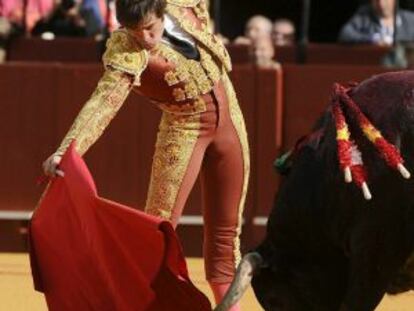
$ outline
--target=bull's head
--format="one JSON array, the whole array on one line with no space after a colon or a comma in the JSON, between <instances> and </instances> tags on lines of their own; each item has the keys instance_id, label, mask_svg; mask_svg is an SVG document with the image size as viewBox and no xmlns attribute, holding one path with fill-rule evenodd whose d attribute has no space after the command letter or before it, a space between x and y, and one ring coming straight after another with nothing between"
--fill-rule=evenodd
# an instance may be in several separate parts
<instances>
[{"instance_id":1,"label":"bull's head","mask_svg":"<svg viewBox=\"0 0 414 311\"><path fill-rule=\"evenodd\" d=\"M364 81L355 87L350 91L350 95L373 124L377 127L393 142L398 143L398 136L414 129L414 71L402 71L398 72L393 72L377 75Z\"/></svg>"},{"instance_id":2,"label":"bull's head","mask_svg":"<svg viewBox=\"0 0 414 311\"><path fill-rule=\"evenodd\" d=\"M404 165L404 161L398 149L389 139L393 141L400 141L401 135L412 120L404 120L404 116L411 118L412 113L408 113L412 107L412 87L407 79L410 74L399 72L376 76L366 81L359 86L352 84L346 87L335 82L330 108L336 130L336 141L339 164L344 173L346 182L353 182L362 189L365 198L370 200L372 196L367 184L367 172L359 145L367 142L359 137L361 133L377 152L379 157L383 159L388 166L399 171L404 178L410 178L410 173ZM368 157L373 164L376 157ZM328 141L331 147L332 142Z\"/></svg>"},{"instance_id":3,"label":"bull's head","mask_svg":"<svg viewBox=\"0 0 414 311\"><path fill-rule=\"evenodd\" d=\"M393 72L375 76L363 82L359 85L351 88L333 105L333 109L344 106L347 112L348 118L356 120L359 128L366 138L365 140L354 138L351 141L352 149L358 149L358 144L364 144L369 140L376 151L371 157L366 157L370 163L368 165L381 162L380 158L392 169L398 170L404 178L409 179L410 175L409 171L405 168L404 159L401 155L401 148L403 142L407 143L413 135L414 123L414 72L410 71L403 71L401 72ZM371 195L364 180L362 180L365 198L371 199ZM337 140L339 161L341 162L340 145L341 141ZM363 170L365 170L362 159L363 155L359 161L362 166ZM345 180L350 181L349 173ZM403 154L407 155L406 150L402 150ZM412 146L407 154L411 154Z\"/></svg>"}]
</instances>

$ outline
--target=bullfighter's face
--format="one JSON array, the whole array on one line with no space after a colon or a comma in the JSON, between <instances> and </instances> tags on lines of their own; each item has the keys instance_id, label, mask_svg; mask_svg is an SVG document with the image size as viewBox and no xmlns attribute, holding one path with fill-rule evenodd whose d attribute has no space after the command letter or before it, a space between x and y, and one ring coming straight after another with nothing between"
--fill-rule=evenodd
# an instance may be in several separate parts
<instances>
[{"instance_id":1,"label":"bullfighter's face","mask_svg":"<svg viewBox=\"0 0 414 311\"><path fill-rule=\"evenodd\" d=\"M151 13L141 22L134 28L128 29L129 33L135 38L139 45L143 47L144 49L149 50L153 49L161 40L164 29L164 21L163 17L158 17L155 13Z\"/></svg>"}]
</instances>

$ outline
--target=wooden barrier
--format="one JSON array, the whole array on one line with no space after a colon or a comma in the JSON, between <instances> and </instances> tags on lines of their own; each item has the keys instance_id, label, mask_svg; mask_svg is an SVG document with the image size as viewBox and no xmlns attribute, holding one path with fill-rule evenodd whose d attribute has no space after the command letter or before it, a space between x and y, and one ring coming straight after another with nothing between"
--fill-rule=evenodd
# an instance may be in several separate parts
<instances>
[{"instance_id":1,"label":"wooden barrier","mask_svg":"<svg viewBox=\"0 0 414 311\"><path fill-rule=\"evenodd\" d=\"M250 249L259 243L264 237L267 220L267 217L273 205L274 196L278 188L280 181L280 177L275 171L273 167L273 163L279 152L282 145L282 115L283 111L282 90L282 70L256 70L256 88L254 105L256 110L255 117L255 144L252 154L252 182L250 188L255 197L252 199L253 207L245 212L246 225L243 232L245 237L244 242L246 248Z\"/></svg>"},{"instance_id":2,"label":"wooden barrier","mask_svg":"<svg viewBox=\"0 0 414 311\"><path fill-rule=\"evenodd\" d=\"M22 37L12 40L7 49L7 61L21 61L66 62L100 62L101 56L104 46L104 42L98 42L90 38L80 38L60 37L53 40L44 40L40 38L27 38Z\"/></svg>"},{"instance_id":3,"label":"wooden barrier","mask_svg":"<svg viewBox=\"0 0 414 311\"><path fill-rule=\"evenodd\" d=\"M332 44L320 44L310 43L307 48L307 64L323 64L338 65L342 64L351 65L379 65L386 54L390 51L390 47L382 47L370 45L354 45ZM275 47L275 59L282 64L293 64L297 62L297 46L282 46L280 47ZM249 47L245 45L234 45L232 44L227 46L228 49L234 63L241 64L250 62L249 51Z\"/></svg>"},{"instance_id":4,"label":"wooden barrier","mask_svg":"<svg viewBox=\"0 0 414 311\"><path fill-rule=\"evenodd\" d=\"M356 45L334 44L310 44L308 48L308 55L307 64L330 64L337 65L341 64L352 65L365 65L363 66L371 65L376 66L381 64L383 59L390 50L390 48L386 47L371 45Z\"/></svg>"},{"instance_id":5,"label":"wooden barrier","mask_svg":"<svg viewBox=\"0 0 414 311\"><path fill-rule=\"evenodd\" d=\"M101 56L104 49L104 44L89 38L57 38L53 40L43 40L39 38L22 38L15 39L11 42L7 50L7 60L12 61L73 62L100 62ZM319 44L312 43L307 46L307 64L329 64L336 65L340 64L355 65L379 65L386 54L390 51L390 47L382 47L370 45ZM247 64L250 62L249 51L249 47L245 45L239 45L229 44L227 48L234 64ZM284 46L275 48L275 57L280 63L285 64L296 63L296 46Z\"/></svg>"},{"instance_id":6,"label":"wooden barrier","mask_svg":"<svg viewBox=\"0 0 414 311\"><path fill-rule=\"evenodd\" d=\"M307 65L303 66L297 65L287 65L283 67L283 110L283 150L285 151L293 147L297 139L309 132L322 112L328 104L332 88L334 82L338 82L345 83L351 81L360 81L370 77L371 75L387 71L383 67L375 66L347 66Z\"/></svg>"}]
</instances>

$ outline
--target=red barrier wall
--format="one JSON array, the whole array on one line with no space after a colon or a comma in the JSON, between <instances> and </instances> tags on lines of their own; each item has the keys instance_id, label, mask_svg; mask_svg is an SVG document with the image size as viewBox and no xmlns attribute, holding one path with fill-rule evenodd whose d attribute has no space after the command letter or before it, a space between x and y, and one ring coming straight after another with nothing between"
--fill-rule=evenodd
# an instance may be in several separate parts
<instances>
[{"instance_id":1,"label":"red barrier wall","mask_svg":"<svg viewBox=\"0 0 414 311\"><path fill-rule=\"evenodd\" d=\"M308 55L307 64L333 64L337 65L341 64L354 65L380 65L385 55L390 51L390 47L384 47L372 45L355 45L333 44L310 44L308 48Z\"/></svg>"},{"instance_id":2,"label":"red barrier wall","mask_svg":"<svg viewBox=\"0 0 414 311\"><path fill-rule=\"evenodd\" d=\"M307 65L303 66L297 65L287 65L283 67L283 107L284 111L283 116L283 149L287 150L293 147L298 138L308 133L317 119L328 104L332 88L333 82L340 82L345 83L351 81L361 81L375 74L386 71L383 67L375 66L345 66Z\"/></svg>"},{"instance_id":3,"label":"red barrier wall","mask_svg":"<svg viewBox=\"0 0 414 311\"><path fill-rule=\"evenodd\" d=\"M54 62L58 61L63 62L96 62L100 62L103 49L103 42L98 42L90 38L78 38L62 37L51 40L45 40L38 38L28 38L20 37L11 41L7 49L7 61L35 61Z\"/></svg>"},{"instance_id":4,"label":"red barrier wall","mask_svg":"<svg viewBox=\"0 0 414 311\"><path fill-rule=\"evenodd\" d=\"M21 37L16 39L11 42L7 50L7 59L10 61L32 61L53 62L57 61L64 62L100 62L102 52L104 47L103 42L98 42L89 38L57 38L53 40L43 40L39 38L25 38ZM340 64L359 65L379 65L384 56L389 52L390 48L370 45L317 44L312 43L307 46L307 64L329 64L336 65ZM250 62L249 55L249 47L244 45L239 45L229 44L227 48L232 58L233 64L246 64ZM276 58L280 63L296 63L296 46L283 46L275 48Z\"/></svg>"},{"instance_id":5,"label":"red barrier wall","mask_svg":"<svg viewBox=\"0 0 414 311\"><path fill-rule=\"evenodd\" d=\"M312 43L307 46L307 64L324 64L337 65L341 64L354 65L379 65L386 54L390 51L390 47L382 47L370 45L353 45L331 44L318 44ZM293 64L297 62L297 46L282 46L280 47L275 47L275 59L282 64ZM240 64L249 62L249 47L244 45L229 45L227 47L234 63Z\"/></svg>"}]
</instances>

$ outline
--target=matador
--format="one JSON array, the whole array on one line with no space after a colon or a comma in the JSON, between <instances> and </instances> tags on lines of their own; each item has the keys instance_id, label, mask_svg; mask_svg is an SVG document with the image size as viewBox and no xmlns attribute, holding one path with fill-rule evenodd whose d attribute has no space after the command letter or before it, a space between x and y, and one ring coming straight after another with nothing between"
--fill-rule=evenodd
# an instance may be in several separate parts
<instances>
[{"instance_id":1,"label":"matador","mask_svg":"<svg viewBox=\"0 0 414 311\"><path fill-rule=\"evenodd\" d=\"M111 34L103 60L105 71L91 97L81 110L59 148L44 164L46 172L53 161L64 153L72 141L76 140L78 151L82 156L100 136L121 107L131 89L148 98L162 110L145 210L146 212L169 220L176 226L186 201L198 175L201 176L204 225L204 253L206 276L213 291L217 302L221 300L233 278L236 266L239 260L239 240L243 207L248 184L249 168L249 150L244 120L228 73L231 69L231 62L228 53L219 38L209 28L210 19L205 0L117 0L117 16L122 27ZM239 310L237 305L231 310ZM157 42L157 33L161 36Z\"/></svg>"}]
</instances>

